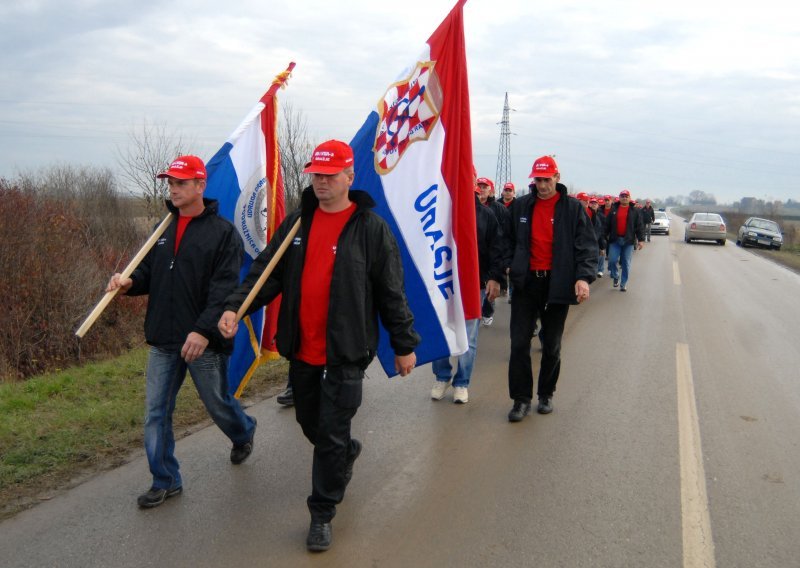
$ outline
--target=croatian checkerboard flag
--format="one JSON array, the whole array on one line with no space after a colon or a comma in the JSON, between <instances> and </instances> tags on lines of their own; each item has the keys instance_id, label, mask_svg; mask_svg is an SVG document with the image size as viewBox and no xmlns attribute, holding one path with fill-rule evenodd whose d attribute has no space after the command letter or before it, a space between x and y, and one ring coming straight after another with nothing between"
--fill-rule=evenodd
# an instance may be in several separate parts
<instances>
[{"instance_id":1,"label":"croatian checkerboard flag","mask_svg":"<svg viewBox=\"0 0 800 568\"><path fill-rule=\"evenodd\" d=\"M463 24L463 6L466 0L460 0L433 34L421 53L388 85L378 104L351 142L355 155L355 179L352 188L367 190L377 203L376 211L388 222L399 244L403 260L406 292L422 342L416 351L418 365L464 352L468 349L465 320L480 317L478 258L475 215L470 113ZM394 376L394 357L386 333L383 329L378 356L388 376Z\"/></svg>"},{"instance_id":2,"label":"croatian checkerboard flag","mask_svg":"<svg viewBox=\"0 0 800 568\"><path fill-rule=\"evenodd\" d=\"M222 147L207 164L208 181L205 196L219 201L219 214L233 223L243 240L244 254L240 276L240 282L246 276L253 261L264 248L285 215L284 192L277 132L277 90L283 87L295 65L291 63L287 69L276 77L268 90ZM280 300L278 299L265 309L261 309L244 318L234 339L234 349L229 361L228 376L229 391L238 399L257 366L265 360L278 357L275 341Z\"/></svg>"}]
</instances>

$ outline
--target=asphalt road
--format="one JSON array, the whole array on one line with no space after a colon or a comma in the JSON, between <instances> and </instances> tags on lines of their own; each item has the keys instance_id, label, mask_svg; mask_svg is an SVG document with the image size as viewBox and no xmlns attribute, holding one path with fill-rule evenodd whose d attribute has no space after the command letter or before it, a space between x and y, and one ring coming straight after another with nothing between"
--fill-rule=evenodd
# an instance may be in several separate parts
<instances>
[{"instance_id":1,"label":"asphalt road","mask_svg":"<svg viewBox=\"0 0 800 568\"><path fill-rule=\"evenodd\" d=\"M364 400L352 429L365 445L348 492L335 521L332 550L316 555L305 552L311 451L292 415L271 399L249 408L259 421L254 454L242 467L229 464L227 439L213 426L181 440L176 448L184 474L184 494L151 511L137 510L134 499L149 483L146 461L141 457L0 524L0 567L59 567L352 566L356 567L527 566L558 567L800 567L800 351L798 339L800 276L732 245L684 244L680 220L674 217L672 236L655 236L644 250L635 253L628 293L612 288L608 276L592 285L589 304L571 308L564 339L562 371L551 416L532 415L516 425L507 422L508 303L500 298L494 326L482 329L469 403L463 406L428 398L433 377L427 365L406 378L388 380L377 367L369 368Z\"/></svg>"}]
</instances>

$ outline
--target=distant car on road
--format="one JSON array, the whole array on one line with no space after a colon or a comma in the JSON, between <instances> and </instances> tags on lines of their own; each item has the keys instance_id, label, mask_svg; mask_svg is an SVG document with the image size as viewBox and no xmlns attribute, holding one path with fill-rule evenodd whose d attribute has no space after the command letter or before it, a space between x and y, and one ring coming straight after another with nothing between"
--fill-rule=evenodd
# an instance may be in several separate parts
<instances>
[{"instance_id":1,"label":"distant car on road","mask_svg":"<svg viewBox=\"0 0 800 568\"><path fill-rule=\"evenodd\" d=\"M723 219L719 214L713 213L695 213L687 223L685 230L684 241L689 244L694 240L711 240L715 241L722 246L726 244L727 232L726 225Z\"/></svg>"},{"instance_id":2,"label":"distant car on road","mask_svg":"<svg viewBox=\"0 0 800 568\"><path fill-rule=\"evenodd\" d=\"M659 210L654 212L655 219L651 226L651 233L661 233L669 235L670 231L670 219L667 213Z\"/></svg>"},{"instance_id":3,"label":"distant car on road","mask_svg":"<svg viewBox=\"0 0 800 568\"><path fill-rule=\"evenodd\" d=\"M754 217L749 217L738 231L736 244L743 247L748 245L765 247L780 250L783 243L783 238L781 230L778 224L774 221L766 219Z\"/></svg>"}]
</instances>

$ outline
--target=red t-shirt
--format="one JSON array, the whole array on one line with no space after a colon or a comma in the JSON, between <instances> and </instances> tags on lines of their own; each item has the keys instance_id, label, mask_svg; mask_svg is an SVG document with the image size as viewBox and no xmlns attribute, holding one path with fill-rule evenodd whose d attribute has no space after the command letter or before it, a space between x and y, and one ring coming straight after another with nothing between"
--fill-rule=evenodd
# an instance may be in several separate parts
<instances>
[{"instance_id":1,"label":"red t-shirt","mask_svg":"<svg viewBox=\"0 0 800 568\"><path fill-rule=\"evenodd\" d=\"M553 227L554 211L560 195L557 191L554 196L548 199L542 199L537 197L533 212L530 249L531 251L530 270L552 270L553 248Z\"/></svg>"},{"instance_id":2,"label":"red t-shirt","mask_svg":"<svg viewBox=\"0 0 800 568\"><path fill-rule=\"evenodd\" d=\"M347 209L334 213L328 213L318 208L315 212L309 233L301 284L301 300L299 317L300 323L300 346L296 358L312 365L325 365L327 361L326 350L326 335L331 283L338 240L345 225L357 207L352 203Z\"/></svg>"},{"instance_id":3,"label":"red t-shirt","mask_svg":"<svg viewBox=\"0 0 800 568\"><path fill-rule=\"evenodd\" d=\"M179 215L177 227L176 232L175 244L174 249L174 254L177 254L180 242L189 223L194 217Z\"/></svg>"},{"instance_id":4,"label":"red t-shirt","mask_svg":"<svg viewBox=\"0 0 800 568\"><path fill-rule=\"evenodd\" d=\"M629 206L619 206L617 213L617 221L616 232L618 236L625 236L627 227L627 218L629 210Z\"/></svg>"}]
</instances>

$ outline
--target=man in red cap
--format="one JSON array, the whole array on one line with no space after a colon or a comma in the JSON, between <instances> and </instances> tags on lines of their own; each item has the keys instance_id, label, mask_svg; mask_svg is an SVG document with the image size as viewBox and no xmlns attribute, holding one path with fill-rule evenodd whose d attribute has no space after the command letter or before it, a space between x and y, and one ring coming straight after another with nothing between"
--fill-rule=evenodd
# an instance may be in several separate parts
<instances>
[{"instance_id":1,"label":"man in red cap","mask_svg":"<svg viewBox=\"0 0 800 568\"><path fill-rule=\"evenodd\" d=\"M581 203L567 195L567 188L560 183L560 174L555 160L549 156L542 156L535 161L530 175L535 185L535 192L519 198L512 207L512 228L507 241L512 255L510 275L514 288L510 327L511 345L508 374L510 396L514 402L507 419L512 422L521 421L530 412L533 393L533 376L530 350L537 317L541 318L540 338L542 349L537 391L539 414L552 413L552 398L561 369L561 340L569 307L589 299L589 284L596 278L598 247L594 231Z\"/></svg>"},{"instance_id":2,"label":"man in red cap","mask_svg":"<svg viewBox=\"0 0 800 568\"><path fill-rule=\"evenodd\" d=\"M113 274L106 291L119 289L128 295L149 295L145 324L146 341L150 347L146 375L144 444L153 480L150 490L138 497L138 507L151 508L182 492L182 481L177 460L174 454L175 442L172 426L172 417L178 392L188 370L202 400L213 420L233 443L230 459L233 464L241 464L252 452L256 420L242 412L239 402L228 393L227 376L227 357L232 349L232 342L219 333L216 323L222 313L223 301L237 287L242 253L241 239L232 224L217 214L218 201L203 198L207 175L203 161L195 156L181 156L174 160L168 169L156 177L168 180L170 199L165 203L174 218L164 234L129 278L122 279L120 274Z\"/></svg>"},{"instance_id":3,"label":"man in red cap","mask_svg":"<svg viewBox=\"0 0 800 568\"><path fill-rule=\"evenodd\" d=\"M233 337L237 331L236 313L297 220L302 226L249 308L250 313L282 294L276 340L279 353L291 362L289 371L297 420L314 449L312 471L312 492L307 501L311 519L306 545L309 551L327 551L332 541L331 522L351 477L363 444L351 437L351 421L361 403L364 371L376 354L379 333L378 313L395 353L395 366L401 377L409 374L416 364L414 350L420 339L413 327L413 318L404 292L403 269L398 246L386 222L371 210L376 204L366 192L350 189L354 179L354 155L349 145L336 139L319 144L304 172L312 175L312 187L303 191L300 207L287 216L264 251L256 258L245 281L226 301L218 326L224 336Z\"/></svg>"},{"instance_id":4,"label":"man in red cap","mask_svg":"<svg viewBox=\"0 0 800 568\"><path fill-rule=\"evenodd\" d=\"M507 182L503 185L501 205L502 203L506 208L510 208L515 200L515 186L513 182Z\"/></svg>"},{"instance_id":5,"label":"man in red cap","mask_svg":"<svg viewBox=\"0 0 800 568\"><path fill-rule=\"evenodd\" d=\"M622 292L626 291L631 267L634 245L641 251L644 240L644 229L640 211L630 206L631 196L629 190L623 189L619 195L619 202L614 204L606 219L605 234L608 245L608 257L609 271L612 278L614 287L620 286ZM621 264L621 281L619 273L618 263Z\"/></svg>"},{"instance_id":6,"label":"man in red cap","mask_svg":"<svg viewBox=\"0 0 800 568\"><path fill-rule=\"evenodd\" d=\"M597 239L599 251L597 269L597 277L602 279L602 268L605 256L606 245L605 236L605 219L600 212L599 207L599 199L590 196L588 203L587 213L592 223Z\"/></svg>"},{"instance_id":7,"label":"man in red cap","mask_svg":"<svg viewBox=\"0 0 800 568\"><path fill-rule=\"evenodd\" d=\"M476 229L478 245L480 287L482 305L485 300L493 301L500 292L500 282L504 279L503 254L504 254L502 236L497 219L490 209L482 204L479 198L481 191L476 182L475 187ZM474 363L481 320L472 319L465 321L468 341L468 350L457 358L457 368L455 374L449 357L433 361L431 366L436 379L430 395L433 400L442 400L451 384L454 390L453 401L458 404L466 404L469 399L468 388L470 384Z\"/></svg>"},{"instance_id":8,"label":"man in red cap","mask_svg":"<svg viewBox=\"0 0 800 568\"><path fill-rule=\"evenodd\" d=\"M480 203L490 210L495 216L499 225L499 230L502 239L510 229L510 214L507 208L497 202L495 195L494 183L490 178L480 177L476 179L479 190L478 196ZM484 298L482 306L482 324L486 326L492 326L495 309L494 299ZM506 288L505 278L500 280L501 286L501 291ZM500 259L505 265L506 259Z\"/></svg>"}]
</instances>

